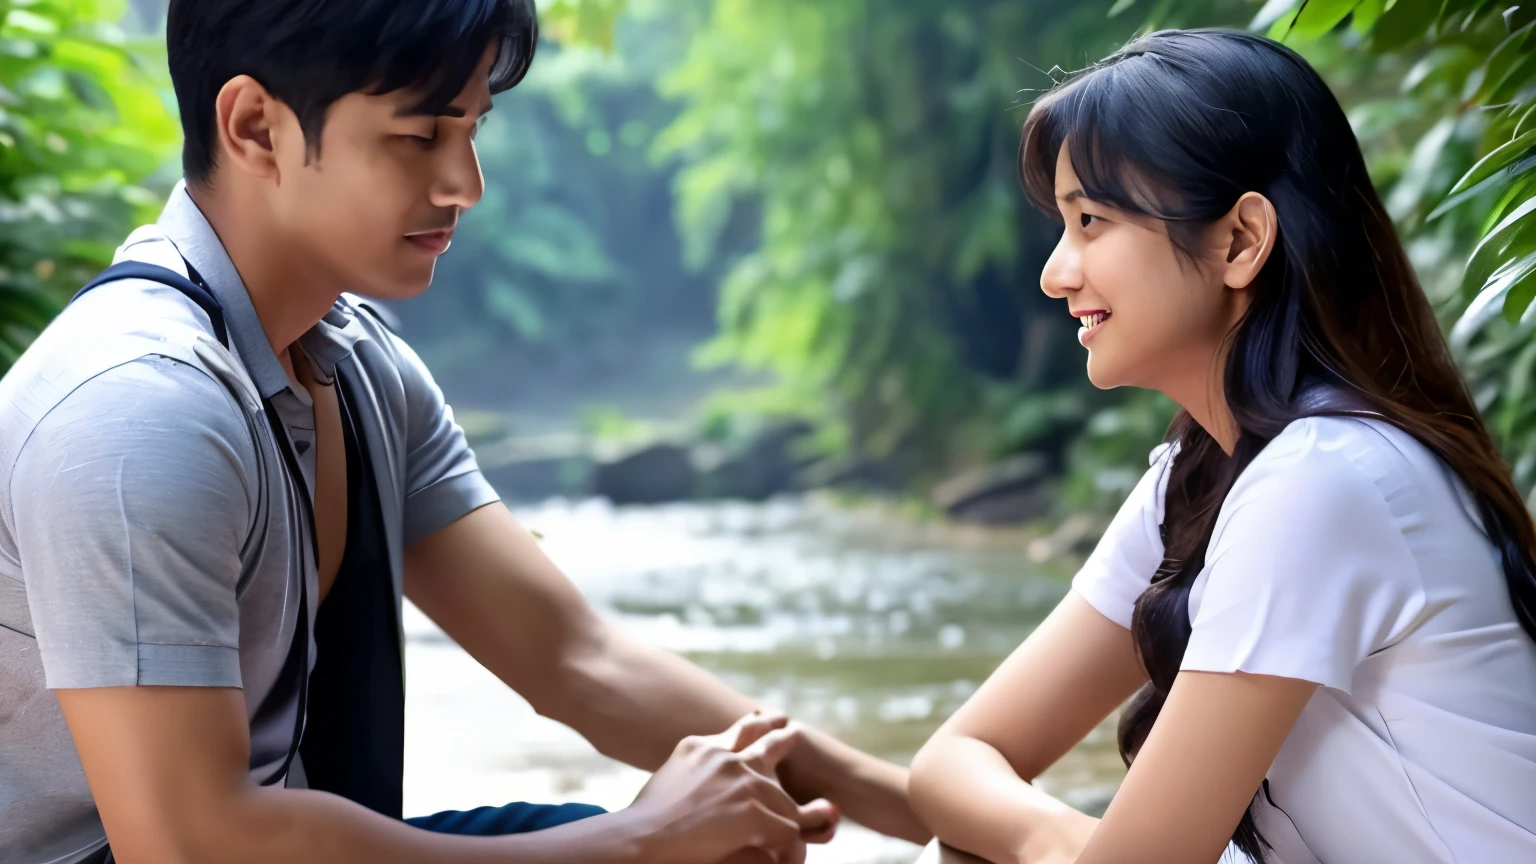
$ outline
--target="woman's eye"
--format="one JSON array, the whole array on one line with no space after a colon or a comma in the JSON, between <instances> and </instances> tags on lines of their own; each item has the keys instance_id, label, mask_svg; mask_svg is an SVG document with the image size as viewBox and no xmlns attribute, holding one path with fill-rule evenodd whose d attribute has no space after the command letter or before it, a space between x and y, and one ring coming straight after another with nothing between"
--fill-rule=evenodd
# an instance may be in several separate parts
<instances>
[{"instance_id":1,"label":"woman's eye","mask_svg":"<svg viewBox=\"0 0 1536 864\"><path fill-rule=\"evenodd\" d=\"M1092 221L1098 217L1085 213L1080 213L1080 226L1085 229L1089 227Z\"/></svg>"}]
</instances>

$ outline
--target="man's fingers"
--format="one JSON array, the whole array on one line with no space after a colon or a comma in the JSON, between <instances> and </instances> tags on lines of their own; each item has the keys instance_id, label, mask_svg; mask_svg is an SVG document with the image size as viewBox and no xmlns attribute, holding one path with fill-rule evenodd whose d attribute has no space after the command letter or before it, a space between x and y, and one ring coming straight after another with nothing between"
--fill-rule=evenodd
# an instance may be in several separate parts
<instances>
[{"instance_id":1,"label":"man's fingers","mask_svg":"<svg viewBox=\"0 0 1536 864\"><path fill-rule=\"evenodd\" d=\"M750 745L741 751L742 757L752 768L768 776L773 776L780 762L795 748L802 738L802 728L794 723L781 728L772 730L767 732Z\"/></svg>"},{"instance_id":2,"label":"man's fingers","mask_svg":"<svg viewBox=\"0 0 1536 864\"><path fill-rule=\"evenodd\" d=\"M762 849L772 855L777 864L803 864L805 856L805 842L795 821L775 811L762 801L757 801L752 809L753 819L749 845Z\"/></svg>"},{"instance_id":3,"label":"man's fingers","mask_svg":"<svg viewBox=\"0 0 1536 864\"><path fill-rule=\"evenodd\" d=\"M783 728L788 722L787 716L777 712L754 712L739 719L728 729L714 737L720 746L733 752L739 752L757 741L770 731Z\"/></svg>"}]
</instances>

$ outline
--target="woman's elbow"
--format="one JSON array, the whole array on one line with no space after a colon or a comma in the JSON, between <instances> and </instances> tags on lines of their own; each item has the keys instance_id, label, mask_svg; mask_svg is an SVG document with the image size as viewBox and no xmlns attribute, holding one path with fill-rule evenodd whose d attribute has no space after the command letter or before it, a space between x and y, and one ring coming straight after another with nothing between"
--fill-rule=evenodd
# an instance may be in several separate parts
<instances>
[{"instance_id":1,"label":"woman's elbow","mask_svg":"<svg viewBox=\"0 0 1536 864\"><path fill-rule=\"evenodd\" d=\"M953 777L945 753L953 744L949 735L941 730L922 746L911 762L908 781L908 796L910 805L922 821L931 829L943 795L941 790Z\"/></svg>"}]
</instances>

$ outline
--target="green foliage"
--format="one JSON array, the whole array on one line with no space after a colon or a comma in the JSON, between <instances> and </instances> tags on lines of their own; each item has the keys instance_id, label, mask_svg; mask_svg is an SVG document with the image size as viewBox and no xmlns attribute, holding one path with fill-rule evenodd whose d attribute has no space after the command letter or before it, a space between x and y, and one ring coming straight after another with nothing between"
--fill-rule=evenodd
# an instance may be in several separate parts
<instances>
[{"instance_id":1,"label":"green foliage","mask_svg":"<svg viewBox=\"0 0 1536 864\"><path fill-rule=\"evenodd\" d=\"M607 50L612 49L615 24L627 0L550 0L539 8L541 30L557 42L568 45L595 45Z\"/></svg>"},{"instance_id":2,"label":"green foliage","mask_svg":"<svg viewBox=\"0 0 1536 864\"><path fill-rule=\"evenodd\" d=\"M125 2L108 0L0 0L0 373L7 369L60 307L67 295L110 262L112 251L131 226L153 212L160 197L140 184L170 155L179 131L159 95L161 63L150 46L132 44L115 25L127 11Z\"/></svg>"},{"instance_id":3,"label":"green foliage","mask_svg":"<svg viewBox=\"0 0 1536 864\"><path fill-rule=\"evenodd\" d=\"M1325 58L1319 65L1335 86L1358 86L1369 79L1401 81L1398 92L1354 101L1353 116L1379 185L1387 189L1387 201L1432 295L1439 298L1457 355L1480 406L1504 448L1522 488L1536 487L1536 402L1529 387L1536 362L1536 218L1536 49L1536 15L1527 7L1484 0L1399 0L1395 3L1307 0L1287 3L1269 33ZM1328 27L1303 28L1308 18L1333 21Z\"/></svg>"},{"instance_id":4,"label":"green foliage","mask_svg":"<svg viewBox=\"0 0 1536 864\"><path fill-rule=\"evenodd\" d=\"M1073 61L1061 46L1113 48L1102 22L1108 4L979 0L941 4L849 2L717 0L679 67L662 84L684 109L658 141L658 152L680 160L676 210L694 260L708 260L723 229L744 211L756 218L758 241L736 259L721 289L719 337L700 355L706 363L730 363L774 372L806 413L834 430L822 440L873 458L910 455L921 471L973 452L1005 449L1059 429L1064 416L1087 413L1077 400L1037 402L1042 422L1006 422L1025 394L1084 389L1061 362L1075 349L1072 321L1034 287L1053 239L1047 223L1024 204L1016 178L1015 155L1023 107L1052 78L1020 59Z\"/></svg>"},{"instance_id":5,"label":"green foliage","mask_svg":"<svg viewBox=\"0 0 1536 864\"><path fill-rule=\"evenodd\" d=\"M1161 436L1162 402L1138 402L1127 411L1152 421L1123 423L1088 447L1072 443L1097 411L1123 402L1124 394L1099 394L1085 381L1074 321L1038 290L1039 273L1059 231L1026 203L1017 179L1016 156L1020 126L1031 101L1064 73L1112 50L1129 35L1131 2L972 0L942 4L849 2L714 0L680 65L661 84L684 110L658 141L658 152L679 161L676 212L693 260L732 260L720 294L720 334L699 356L707 364L732 364L775 373L784 400L818 423L817 440L830 455L895 464L917 478L1017 449L1034 449L1087 466L1115 451L1147 451ZM1165 25L1241 23L1250 13L1241 3L1203 3L1196 18L1172 2L1148 3L1142 13ZM716 238L745 213L756 223L756 241L721 255ZM1097 485L1079 484L1085 500Z\"/></svg>"},{"instance_id":6,"label":"green foliage","mask_svg":"<svg viewBox=\"0 0 1536 864\"><path fill-rule=\"evenodd\" d=\"M721 333L703 357L774 371L808 414L841 431L824 437L833 447L876 454L917 452L941 463L958 455L1023 448L1060 450L1071 468L1068 500L1111 499L1140 467L1172 411L1165 399L1139 394L1089 393L1068 324L1032 289L1055 230L1033 218L1017 190L1013 161L1021 109L1051 79L1029 68L1081 67L1126 40L1139 13L1144 28L1246 24L1295 45L1327 78L1349 111L1367 159L1483 407L1525 486L1536 483L1536 402L1528 391L1536 360L1536 218L1536 60L1531 11L1486 0L1308 0L1079 3L954 2L948 4L717 0L686 58L662 86L684 109L658 146L682 162L676 211L697 260L709 257L715 236L744 208L758 217L759 239L733 266L722 290ZM1004 374L978 369L968 349L987 321L954 314L968 303L1010 320L1018 334L1019 362ZM979 303L998 284L1014 286L1009 305Z\"/></svg>"},{"instance_id":7,"label":"green foliage","mask_svg":"<svg viewBox=\"0 0 1536 864\"><path fill-rule=\"evenodd\" d=\"M545 36L576 39L575 43L544 41L527 81L499 98L476 140L487 185L482 201L466 215L452 252L441 260L432 291L403 310L409 334L441 374L476 374L487 366L542 367L561 364L599 371L629 362L638 338L686 324L695 339L709 328L711 272L691 273L682 265L679 239L669 215L671 173L655 164L649 149L656 134L676 112L656 95L653 83L680 52L687 32L667 4L637 0L623 6L602 0L567 1L541 7ZM558 24L580 9L603 13L601 33Z\"/></svg>"}]
</instances>

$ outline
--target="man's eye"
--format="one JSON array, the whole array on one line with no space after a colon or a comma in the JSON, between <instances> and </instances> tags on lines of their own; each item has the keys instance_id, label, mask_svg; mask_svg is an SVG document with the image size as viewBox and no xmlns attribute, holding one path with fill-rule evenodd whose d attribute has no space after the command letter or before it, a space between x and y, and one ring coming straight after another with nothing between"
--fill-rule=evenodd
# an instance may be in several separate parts
<instances>
[{"instance_id":1,"label":"man's eye","mask_svg":"<svg viewBox=\"0 0 1536 864\"><path fill-rule=\"evenodd\" d=\"M1085 229L1089 227L1092 221L1098 217L1085 213L1080 213L1080 226Z\"/></svg>"}]
</instances>

